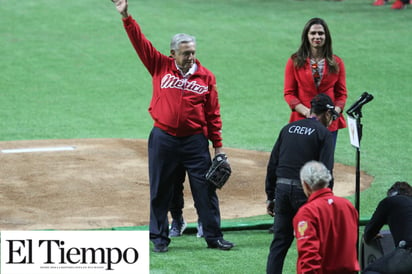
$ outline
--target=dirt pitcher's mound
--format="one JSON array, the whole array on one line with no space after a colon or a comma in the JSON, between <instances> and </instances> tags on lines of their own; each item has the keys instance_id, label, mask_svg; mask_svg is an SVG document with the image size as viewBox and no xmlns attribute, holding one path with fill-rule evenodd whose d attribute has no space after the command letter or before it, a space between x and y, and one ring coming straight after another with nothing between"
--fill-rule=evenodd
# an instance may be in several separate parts
<instances>
[{"instance_id":1,"label":"dirt pitcher's mound","mask_svg":"<svg viewBox=\"0 0 412 274\"><path fill-rule=\"evenodd\" d=\"M147 141L131 139L82 139L78 140L48 140L0 142L0 202L0 230L57 229L84 229L144 225L148 224L149 216L149 192L147 158ZM228 219L266 214L264 183L269 152L262 152L225 148L233 170L232 176L222 189L218 190L222 219ZM353 194L355 190L355 168L336 164L334 169L335 181L335 194L342 196ZM195 212L188 182L185 182L185 220L196 223L197 217ZM361 191L369 186L373 178L361 172Z\"/></svg>"}]
</instances>

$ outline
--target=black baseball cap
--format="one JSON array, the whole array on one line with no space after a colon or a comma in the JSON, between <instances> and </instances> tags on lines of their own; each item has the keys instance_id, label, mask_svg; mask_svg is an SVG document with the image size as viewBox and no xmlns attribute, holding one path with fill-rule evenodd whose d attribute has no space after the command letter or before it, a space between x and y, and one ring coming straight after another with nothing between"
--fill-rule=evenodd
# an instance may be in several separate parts
<instances>
[{"instance_id":1,"label":"black baseball cap","mask_svg":"<svg viewBox=\"0 0 412 274\"><path fill-rule=\"evenodd\" d=\"M331 99L328 95L322 93L317 95L311 100L311 107L312 111L316 114L321 114L330 111L332 115L332 119L335 120L339 117L339 114L335 111L335 107Z\"/></svg>"}]
</instances>

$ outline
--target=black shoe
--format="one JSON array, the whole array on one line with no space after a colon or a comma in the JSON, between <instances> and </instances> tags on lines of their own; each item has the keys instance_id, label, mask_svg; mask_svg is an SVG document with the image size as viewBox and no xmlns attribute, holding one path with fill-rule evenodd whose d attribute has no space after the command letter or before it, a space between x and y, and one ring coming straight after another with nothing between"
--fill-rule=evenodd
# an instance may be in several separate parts
<instances>
[{"instance_id":1,"label":"black shoe","mask_svg":"<svg viewBox=\"0 0 412 274\"><path fill-rule=\"evenodd\" d=\"M164 244L156 244L153 249L154 252L160 253L167 252L168 250L168 246Z\"/></svg>"},{"instance_id":2,"label":"black shoe","mask_svg":"<svg viewBox=\"0 0 412 274\"><path fill-rule=\"evenodd\" d=\"M230 242L223 239L219 239L211 242L206 243L208 244L208 248L216 248L222 250L229 250L235 246L234 244Z\"/></svg>"}]
</instances>

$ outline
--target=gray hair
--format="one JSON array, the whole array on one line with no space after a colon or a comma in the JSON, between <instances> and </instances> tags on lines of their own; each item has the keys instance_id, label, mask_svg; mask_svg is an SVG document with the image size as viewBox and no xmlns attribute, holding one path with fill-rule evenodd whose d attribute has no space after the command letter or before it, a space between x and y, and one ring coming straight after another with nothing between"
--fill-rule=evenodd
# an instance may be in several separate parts
<instances>
[{"instance_id":1,"label":"gray hair","mask_svg":"<svg viewBox=\"0 0 412 274\"><path fill-rule=\"evenodd\" d=\"M316 190L324 188L328 186L330 181L332 180L332 176L330 172L323 163L316 161L309 161L301 168L300 173L300 177L301 181L303 181L307 183L312 190Z\"/></svg>"},{"instance_id":2,"label":"gray hair","mask_svg":"<svg viewBox=\"0 0 412 274\"><path fill-rule=\"evenodd\" d=\"M173 50L178 51L180 44L184 43L188 43L192 42L196 44L196 38L193 36L184 33L180 33L173 36L170 45L170 49Z\"/></svg>"}]
</instances>

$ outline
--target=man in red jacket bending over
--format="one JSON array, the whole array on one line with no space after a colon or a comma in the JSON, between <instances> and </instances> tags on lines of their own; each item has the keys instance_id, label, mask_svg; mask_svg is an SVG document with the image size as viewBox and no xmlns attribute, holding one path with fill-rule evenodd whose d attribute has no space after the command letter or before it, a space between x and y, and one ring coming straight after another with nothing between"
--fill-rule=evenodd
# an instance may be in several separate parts
<instances>
[{"instance_id":1,"label":"man in red jacket bending over","mask_svg":"<svg viewBox=\"0 0 412 274\"><path fill-rule=\"evenodd\" d=\"M300 175L302 186L308 200L298 211L293 220L294 231L298 250L297 273L308 273L337 274L356 273L360 270L357 258L357 249L358 213L349 200L335 196L328 185L332 177L329 171L322 163L315 161L310 161L301 168Z\"/></svg>"},{"instance_id":2,"label":"man in red jacket bending over","mask_svg":"<svg viewBox=\"0 0 412 274\"><path fill-rule=\"evenodd\" d=\"M154 122L154 126L150 134L148 142L149 175L150 185L150 239L154 245L153 252L167 252L170 241L167 215L173 191L174 181L183 167L188 175L193 197L208 247L224 250L230 250L235 244L223 239L223 235L220 227L220 213L218 199L215 186L206 182L205 175L211 164L211 157L209 151L209 139L213 145L215 154L222 153L222 141L221 132L222 124L215 76L196 59L196 42L195 37L185 34L176 34L172 39L170 47L170 57L160 53L144 35L136 21L128 13L128 5L127 0L112 0L122 17L124 27L133 46L140 59L152 77L153 92L149 108L149 112Z\"/></svg>"}]
</instances>

